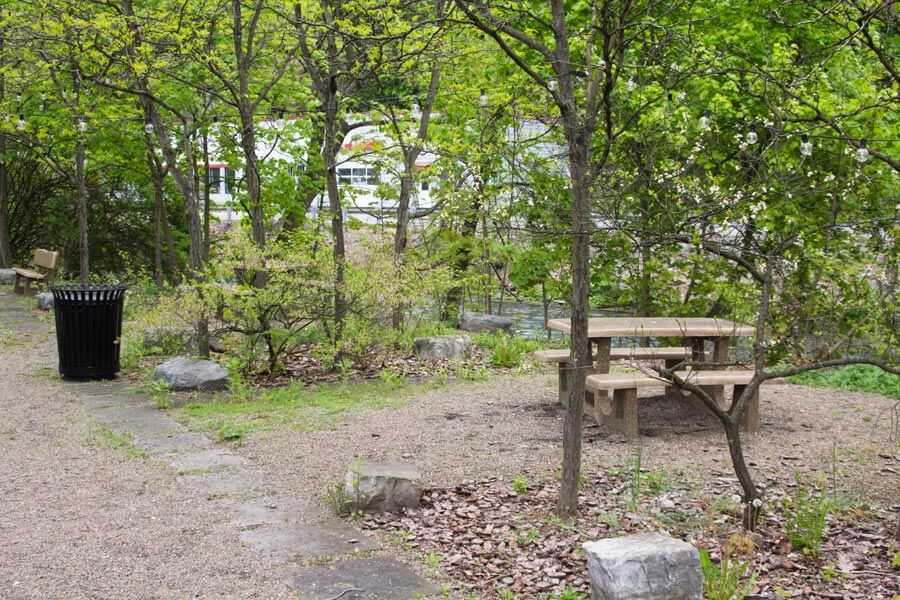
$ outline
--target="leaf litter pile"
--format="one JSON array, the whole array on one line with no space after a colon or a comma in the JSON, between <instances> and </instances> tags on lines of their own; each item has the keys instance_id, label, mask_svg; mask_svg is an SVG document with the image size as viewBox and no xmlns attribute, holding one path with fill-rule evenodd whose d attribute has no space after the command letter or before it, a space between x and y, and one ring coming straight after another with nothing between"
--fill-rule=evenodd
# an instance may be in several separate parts
<instances>
[{"instance_id":1,"label":"leaf litter pile","mask_svg":"<svg viewBox=\"0 0 900 600\"><path fill-rule=\"evenodd\" d=\"M590 587L581 546L585 541L649 531L664 531L708 551L714 562L719 561L728 537L740 531L740 506L732 498L737 483L723 477L700 490L683 480L673 483L671 476L638 470L586 474L579 500L580 520L564 523L554 515L559 484L551 478L541 483L529 483L523 476L512 483L493 478L425 492L421 507L398 514L365 515L363 528L388 532L410 550L420 551L463 597L533 599L589 597ZM771 478L766 484L766 509L756 532L745 538L743 558L757 575L751 598L816 598L892 600L900 593L900 544L892 540L895 515L852 503L834 504L823 516L824 535L819 550L800 552L785 534L796 525L809 528L807 505L797 505L798 495L809 489L792 481L784 485Z\"/></svg>"}]
</instances>

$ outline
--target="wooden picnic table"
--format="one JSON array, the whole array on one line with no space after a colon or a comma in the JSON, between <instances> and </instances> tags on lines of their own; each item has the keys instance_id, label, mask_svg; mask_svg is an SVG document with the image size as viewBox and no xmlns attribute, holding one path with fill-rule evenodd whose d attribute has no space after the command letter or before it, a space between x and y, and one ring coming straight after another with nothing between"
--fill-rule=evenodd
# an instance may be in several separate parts
<instances>
[{"instance_id":1,"label":"wooden picnic table","mask_svg":"<svg viewBox=\"0 0 900 600\"><path fill-rule=\"evenodd\" d=\"M755 328L723 319L686 317L591 317L588 321L588 337L592 345L596 347L594 373L603 374L610 372L610 354L613 338L620 337L636 338L677 337L685 339L692 352L692 361L700 362L705 360L705 340L711 340L714 346L712 361L718 363L728 362L729 340L738 337L750 337L755 335ZM571 334L571 319L553 319L547 322L550 329ZM714 399L721 402L724 396L724 386L704 386Z\"/></svg>"}]
</instances>

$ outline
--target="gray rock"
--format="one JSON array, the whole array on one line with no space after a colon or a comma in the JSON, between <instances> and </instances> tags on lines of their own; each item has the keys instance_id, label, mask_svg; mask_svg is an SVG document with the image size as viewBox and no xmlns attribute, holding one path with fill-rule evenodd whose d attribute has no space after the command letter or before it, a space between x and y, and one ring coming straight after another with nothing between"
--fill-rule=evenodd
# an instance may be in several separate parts
<instances>
[{"instance_id":1,"label":"gray rock","mask_svg":"<svg viewBox=\"0 0 900 600\"><path fill-rule=\"evenodd\" d=\"M513 321L509 318L496 315L475 313L468 313L463 316L459 326L461 330L472 332L491 332L504 331L511 334L513 328Z\"/></svg>"},{"instance_id":2,"label":"gray rock","mask_svg":"<svg viewBox=\"0 0 900 600\"><path fill-rule=\"evenodd\" d=\"M227 386L227 371L215 362L185 357L175 357L154 368L153 379L166 381L172 390L192 390L209 391L224 390Z\"/></svg>"},{"instance_id":3,"label":"gray rock","mask_svg":"<svg viewBox=\"0 0 900 600\"><path fill-rule=\"evenodd\" d=\"M13 284L15 279L15 272L11 269L0 269L0 284Z\"/></svg>"},{"instance_id":4,"label":"gray rock","mask_svg":"<svg viewBox=\"0 0 900 600\"><path fill-rule=\"evenodd\" d=\"M419 505L423 490L421 476L417 465L403 461L393 461L375 462L365 461L358 465L351 465L345 477L345 491L354 509L384 512L393 512L401 508L412 508Z\"/></svg>"},{"instance_id":5,"label":"gray rock","mask_svg":"<svg viewBox=\"0 0 900 600\"><path fill-rule=\"evenodd\" d=\"M52 309L54 304L53 298L53 294L50 292L41 292L36 295L37 304L37 308L40 310L48 311Z\"/></svg>"},{"instance_id":6,"label":"gray rock","mask_svg":"<svg viewBox=\"0 0 900 600\"><path fill-rule=\"evenodd\" d=\"M455 335L441 335L437 336L417 338L414 341L414 351L416 355L425 360L440 359L460 359L468 357L472 349L472 343L467 337Z\"/></svg>"},{"instance_id":7,"label":"gray rock","mask_svg":"<svg viewBox=\"0 0 900 600\"><path fill-rule=\"evenodd\" d=\"M692 545L659 533L647 533L630 536L600 540L583 544L592 586L594 600L702 600L702 582L698 550Z\"/></svg>"}]
</instances>

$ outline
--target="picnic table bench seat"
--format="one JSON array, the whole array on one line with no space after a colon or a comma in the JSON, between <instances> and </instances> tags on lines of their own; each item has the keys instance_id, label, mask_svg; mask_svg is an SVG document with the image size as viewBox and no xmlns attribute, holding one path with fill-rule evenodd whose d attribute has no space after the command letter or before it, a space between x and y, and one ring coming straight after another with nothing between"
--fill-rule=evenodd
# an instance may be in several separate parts
<instances>
[{"instance_id":1,"label":"picnic table bench seat","mask_svg":"<svg viewBox=\"0 0 900 600\"><path fill-rule=\"evenodd\" d=\"M640 373L609 373L589 375L585 380L586 389L594 394L593 413L596 419L625 434L628 439L635 439L638 435L637 400L637 389L665 385L669 383L659 378ZM694 371L676 372L677 377L699 386L730 385L734 387L733 396L738 398L754 376L754 371L750 370L728 371L722 370ZM759 424L759 397L758 389L747 405L743 416L742 425L750 432L757 432ZM596 392L614 392L611 402L605 394Z\"/></svg>"},{"instance_id":2,"label":"picnic table bench seat","mask_svg":"<svg viewBox=\"0 0 900 600\"><path fill-rule=\"evenodd\" d=\"M689 360L692 356L690 348L684 347L619 347L610 349L610 361L645 360L664 360L666 368L671 368L684 360ZM546 364L558 364L558 388L560 401L563 402L567 393L567 364L569 360L570 353L569 349L547 349L534 352L534 359L538 362Z\"/></svg>"}]
</instances>

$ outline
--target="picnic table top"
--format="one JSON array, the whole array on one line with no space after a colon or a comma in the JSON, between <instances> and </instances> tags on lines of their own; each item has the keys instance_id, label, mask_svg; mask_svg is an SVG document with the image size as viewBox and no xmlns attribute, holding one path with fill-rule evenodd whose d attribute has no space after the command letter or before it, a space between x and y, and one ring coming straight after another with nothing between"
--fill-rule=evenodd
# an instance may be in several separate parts
<instances>
[{"instance_id":1,"label":"picnic table top","mask_svg":"<svg viewBox=\"0 0 900 600\"><path fill-rule=\"evenodd\" d=\"M591 317L588 321L588 337L592 339L598 338L627 337L748 337L755 335L755 328L723 319L686 317ZM570 318L549 320L547 326L551 329L567 333L571 332Z\"/></svg>"}]
</instances>

